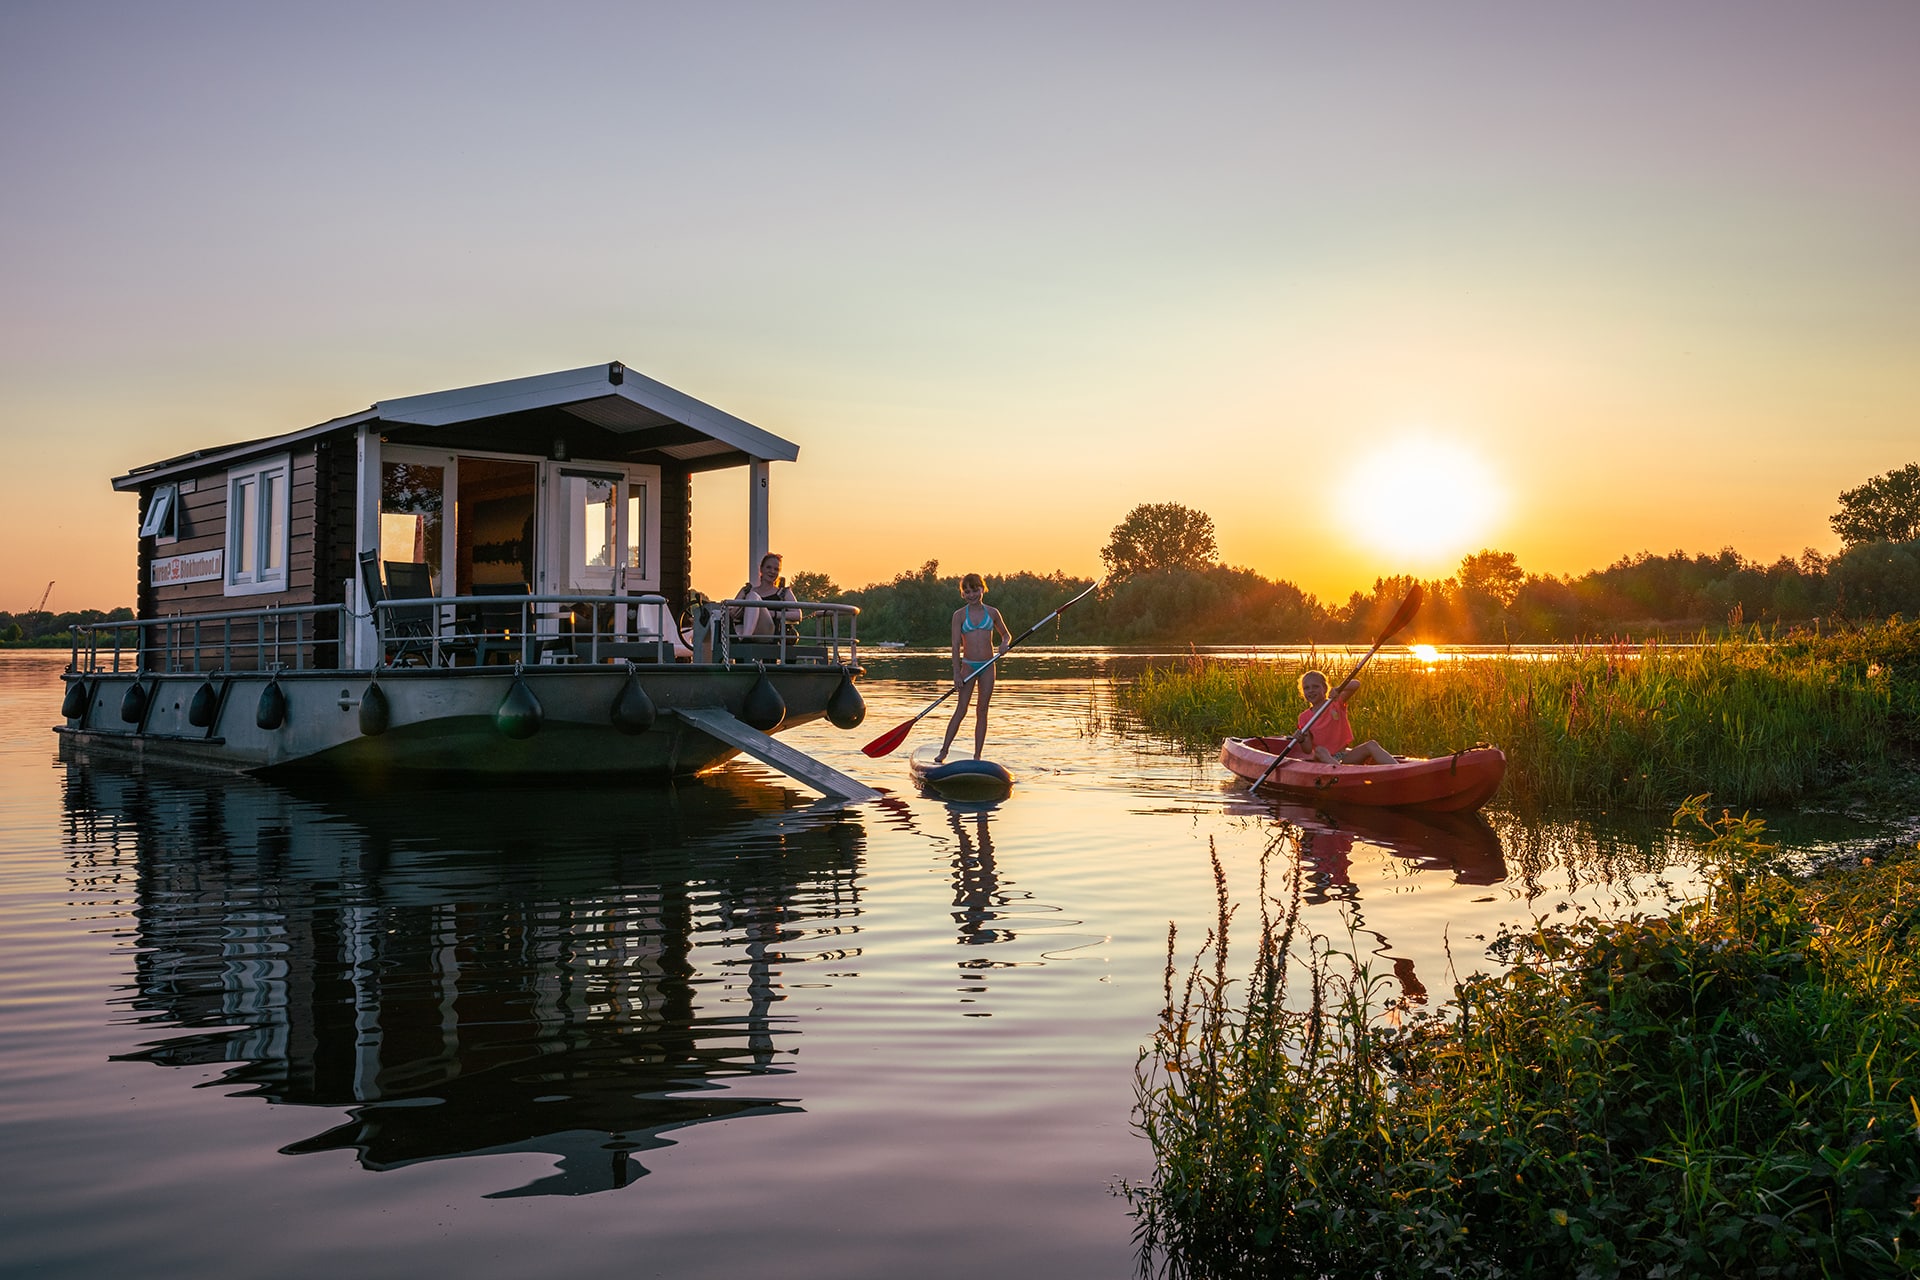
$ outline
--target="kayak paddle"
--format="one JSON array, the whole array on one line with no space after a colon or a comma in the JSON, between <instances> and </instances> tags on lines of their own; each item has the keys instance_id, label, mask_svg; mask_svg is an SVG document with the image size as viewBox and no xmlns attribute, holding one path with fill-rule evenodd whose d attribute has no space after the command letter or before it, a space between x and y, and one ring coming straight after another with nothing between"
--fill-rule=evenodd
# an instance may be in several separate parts
<instances>
[{"instance_id":1,"label":"kayak paddle","mask_svg":"<svg viewBox=\"0 0 1920 1280\"><path fill-rule=\"evenodd\" d=\"M1402 603L1368 652L1342 682L1334 687L1304 725L1297 729L1256 781L1248 789L1250 793L1256 791L1267 779L1285 756L1303 736L1309 733L1313 726L1334 700L1334 695L1348 683L1355 679L1363 668L1387 641L1405 627L1419 610L1423 597L1423 588L1416 582Z\"/></svg>"},{"instance_id":2,"label":"kayak paddle","mask_svg":"<svg viewBox=\"0 0 1920 1280\"><path fill-rule=\"evenodd\" d=\"M978 668L960 680L916 715L861 748L868 757L877 758L888 755L900 746L917 723L938 708L940 704L997 662L999 658L1065 612L1069 608L1095 590L1101 583L1095 582L1008 643Z\"/></svg>"}]
</instances>

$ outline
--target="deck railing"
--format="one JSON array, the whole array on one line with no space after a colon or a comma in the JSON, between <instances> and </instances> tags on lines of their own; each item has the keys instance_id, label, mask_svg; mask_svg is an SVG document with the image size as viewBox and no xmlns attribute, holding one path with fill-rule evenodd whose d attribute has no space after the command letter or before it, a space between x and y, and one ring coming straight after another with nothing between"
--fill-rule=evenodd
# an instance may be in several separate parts
<instances>
[{"instance_id":1,"label":"deck railing","mask_svg":"<svg viewBox=\"0 0 1920 1280\"><path fill-rule=\"evenodd\" d=\"M860 610L856 605L800 601L771 603L756 599L732 599L713 603L710 627L715 660L721 662L772 660L780 662L825 662L837 666L842 660L842 645L846 645L846 663L858 665L857 621ZM773 630L766 634L743 638L733 634L737 625L742 624L751 608L773 615ZM840 633L844 620L847 635Z\"/></svg>"},{"instance_id":2,"label":"deck railing","mask_svg":"<svg viewBox=\"0 0 1920 1280\"><path fill-rule=\"evenodd\" d=\"M381 665L486 665L504 661L532 665L626 661L643 663L768 661L793 664L857 664L857 606L820 602L793 602L779 610L792 620L765 637L737 638L722 620L730 616L724 605L752 605L752 601L722 602L692 616L686 632L674 621L670 604L662 595L595 595L554 593L537 595L466 595L384 600L374 606Z\"/></svg>"},{"instance_id":3,"label":"deck railing","mask_svg":"<svg viewBox=\"0 0 1920 1280\"><path fill-rule=\"evenodd\" d=\"M261 608L214 614L177 615L152 619L74 625L69 669L82 674L138 672L161 673L329 669L340 667L340 646L351 619L342 605Z\"/></svg>"},{"instance_id":4,"label":"deck railing","mask_svg":"<svg viewBox=\"0 0 1920 1280\"><path fill-rule=\"evenodd\" d=\"M617 596L572 594L526 596L480 595L384 600L373 605L376 655L371 665L457 666L512 662L530 665L619 661L668 665L677 661L841 665L858 663L857 606L825 602L784 602L774 611L784 620L765 636L734 636L741 612L759 601L725 600L698 610L687 634L674 622L669 602L660 595ZM346 665L341 638L352 634L354 615L343 605L281 607L75 625L69 669L80 674L160 673L338 669Z\"/></svg>"}]
</instances>

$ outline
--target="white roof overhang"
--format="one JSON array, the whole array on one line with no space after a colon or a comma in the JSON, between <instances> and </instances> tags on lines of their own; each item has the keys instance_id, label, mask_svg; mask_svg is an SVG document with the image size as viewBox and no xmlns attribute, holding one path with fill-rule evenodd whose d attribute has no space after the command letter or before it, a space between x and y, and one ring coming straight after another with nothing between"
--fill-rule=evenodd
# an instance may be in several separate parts
<instances>
[{"instance_id":1,"label":"white roof overhang","mask_svg":"<svg viewBox=\"0 0 1920 1280\"><path fill-rule=\"evenodd\" d=\"M138 468L113 480L115 490L134 490L177 476L205 472L325 434L369 422L396 427L425 428L457 445L460 427L511 419L517 415L561 412L615 436L633 436L636 445L684 462L729 465L720 459L782 461L797 460L798 445L615 363L378 402L370 409L289 433L196 452Z\"/></svg>"},{"instance_id":2,"label":"white roof overhang","mask_svg":"<svg viewBox=\"0 0 1920 1280\"><path fill-rule=\"evenodd\" d=\"M794 461L799 446L616 363L442 392L377 402L373 412L383 423L432 427L453 426L535 410L560 409L591 425L616 434L631 434L677 424L706 439L688 439L662 446L662 451L680 458L735 452L759 460Z\"/></svg>"}]
</instances>

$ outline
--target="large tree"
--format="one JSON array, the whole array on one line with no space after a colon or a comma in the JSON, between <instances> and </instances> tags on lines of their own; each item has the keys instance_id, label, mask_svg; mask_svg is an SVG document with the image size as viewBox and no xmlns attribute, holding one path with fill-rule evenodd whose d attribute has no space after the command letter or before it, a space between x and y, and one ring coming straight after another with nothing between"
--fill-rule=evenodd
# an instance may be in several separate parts
<instances>
[{"instance_id":1,"label":"large tree","mask_svg":"<svg viewBox=\"0 0 1920 1280\"><path fill-rule=\"evenodd\" d=\"M1176 503L1139 504L1113 529L1109 543L1100 551L1109 579L1117 581L1160 570L1175 569L1202 570L1213 564L1218 550L1211 516Z\"/></svg>"},{"instance_id":2,"label":"large tree","mask_svg":"<svg viewBox=\"0 0 1920 1280\"><path fill-rule=\"evenodd\" d=\"M1905 542L1920 538L1920 463L1913 463L1869 480L1860 486L1839 494L1840 511L1829 519L1832 527L1848 548L1875 542Z\"/></svg>"},{"instance_id":3,"label":"large tree","mask_svg":"<svg viewBox=\"0 0 1920 1280\"><path fill-rule=\"evenodd\" d=\"M1484 549L1463 559L1458 574L1458 582L1464 592L1493 599L1503 608L1511 605L1525 582L1525 573L1518 565L1514 553Z\"/></svg>"}]
</instances>

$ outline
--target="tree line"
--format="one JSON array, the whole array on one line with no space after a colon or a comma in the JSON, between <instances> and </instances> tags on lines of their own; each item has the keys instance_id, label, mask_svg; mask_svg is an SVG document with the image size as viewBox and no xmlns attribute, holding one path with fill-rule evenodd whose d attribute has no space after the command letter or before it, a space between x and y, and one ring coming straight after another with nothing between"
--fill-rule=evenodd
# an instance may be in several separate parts
<instances>
[{"instance_id":1,"label":"tree line","mask_svg":"<svg viewBox=\"0 0 1920 1280\"><path fill-rule=\"evenodd\" d=\"M1842 493L1831 523L1845 548L1831 558L1811 549L1767 564L1748 559L1729 546L1711 554L1635 554L1584 574L1561 577L1525 571L1513 553L1488 548L1464 557L1454 575L1421 582L1428 596L1411 638L1440 643L1537 643L1737 629L1752 625L1784 627L1920 616L1920 464L1912 464ZM1383 577L1343 601L1322 601L1290 582L1218 562L1213 522L1206 514L1173 502L1137 506L1115 527L1102 553L1107 585L1062 621L1061 642L1113 644L1260 644L1371 640L1416 581L1408 576ZM820 573L795 574L799 598L843 601L861 606L860 633L865 638L934 646L947 643L960 580L931 560L886 582L844 591ZM1084 576L1024 573L986 576L989 598L1018 632L1090 583Z\"/></svg>"},{"instance_id":2,"label":"tree line","mask_svg":"<svg viewBox=\"0 0 1920 1280\"><path fill-rule=\"evenodd\" d=\"M108 611L86 609L57 613L41 610L25 611L15 614L0 609L0 644L25 647L60 647L70 644L72 626L111 621L133 621L135 612L129 608L123 607Z\"/></svg>"},{"instance_id":3,"label":"tree line","mask_svg":"<svg viewBox=\"0 0 1920 1280\"><path fill-rule=\"evenodd\" d=\"M1465 557L1452 576L1422 582L1428 598L1409 638L1439 643L1537 643L1775 626L1920 617L1920 462L1889 472L1842 493L1830 522L1845 548L1832 558L1811 549L1763 565L1728 547L1711 554L1631 554L1602 569L1565 577L1527 572L1512 553L1488 548ZM1369 641L1416 581L1408 576L1383 577L1343 601L1322 601L1291 582L1218 562L1214 522L1204 513L1174 502L1137 505L1112 531L1102 551L1106 586L1061 621L1059 640L1083 644L1264 644ZM930 560L885 582L846 591L817 571L794 573L791 585L800 599L858 604L862 637L930 646L947 644L960 579ZM1018 634L1091 582L1064 572L985 575L989 596ZM130 609L0 613L0 644L64 644L73 624L132 619Z\"/></svg>"}]
</instances>

